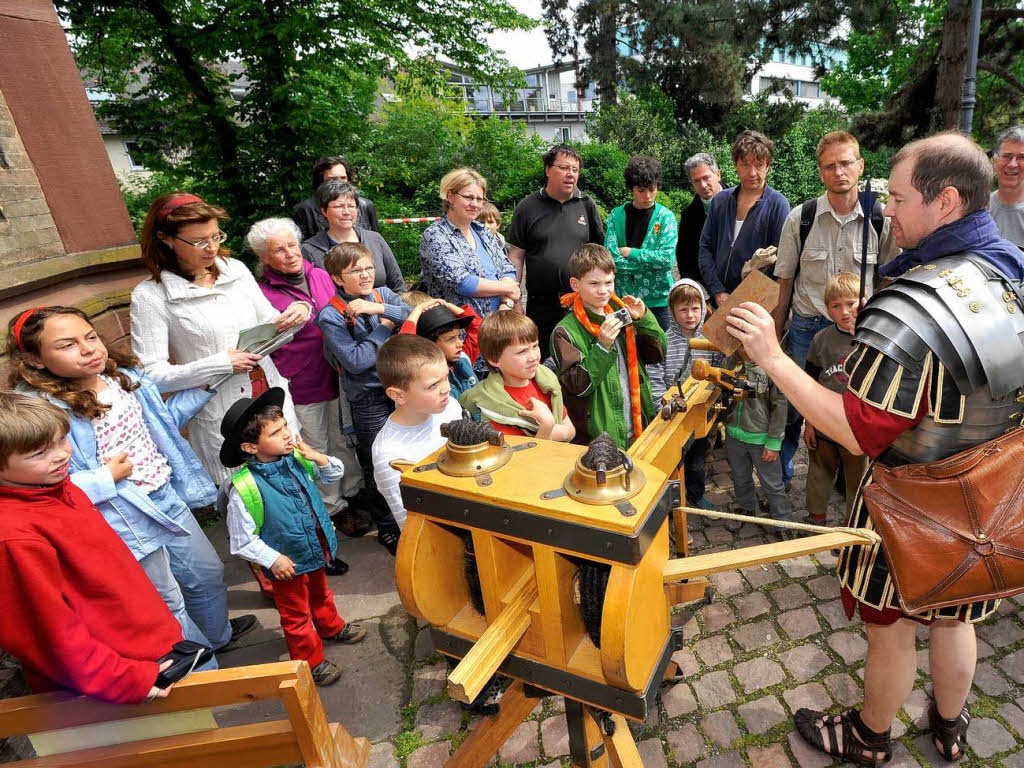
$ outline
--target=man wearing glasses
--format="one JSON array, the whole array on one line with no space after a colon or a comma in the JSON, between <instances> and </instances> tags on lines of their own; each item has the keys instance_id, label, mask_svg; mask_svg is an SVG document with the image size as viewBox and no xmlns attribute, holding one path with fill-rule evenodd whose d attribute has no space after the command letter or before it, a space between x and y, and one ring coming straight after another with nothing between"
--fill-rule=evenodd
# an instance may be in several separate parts
<instances>
[{"instance_id":1,"label":"man wearing glasses","mask_svg":"<svg viewBox=\"0 0 1024 768\"><path fill-rule=\"evenodd\" d=\"M773 315L780 340L788 323L788 351L798 367L803 370L812 340L818 332L832 325L824 299L826 282L839 271L861 275L863 219L864 215L858 197L858 182L865 167L857 139L846 131L835 131L822 136L817 149L820 178L826 190L824 195L795 207L784 222L778 248L775 274L780 286L780 301ZM881 203L876 203L875 211L869 212L872 225L869 229L865 296L870 296L876 286L876 269L900 253L890 229L890 223L881 216ZM791 406L786 434L780 454L783 464L783 479L788 482L793 472L793 457L798 446L802 420Z\"/></svg>"},{"instance_id":2,"label":"man wearing glasses","mask_svg":"<svg viewBox=\"0 0 1024 768\"><path fill-rule=\"evenodd\" d=\"M577 188L581 165L581 157L577 150L567 145L557 145L543 155L546 180L545 187L523 199L515 209L508 237L510 259L515 266L520 280L525 266L527 295L526 314L537 324L542 357L548 357L551 332L565 314L558 297L570 291L568 263L569 256L585 243L604 244L604 228L594 200Z\"/></svg>"},{"instance_id":3,"label":"man wearing glasses","mask_svg":"<svg viewBox=\"0 0 1024 768\"><path fill-rule=\"evenodd\" d=\"M998 138L993 159L997 184L997 190L991 193L989 209L1001 236L1024 250L1024 125L1015 125L1005 130Z\"/></svg>"}]
</instances>

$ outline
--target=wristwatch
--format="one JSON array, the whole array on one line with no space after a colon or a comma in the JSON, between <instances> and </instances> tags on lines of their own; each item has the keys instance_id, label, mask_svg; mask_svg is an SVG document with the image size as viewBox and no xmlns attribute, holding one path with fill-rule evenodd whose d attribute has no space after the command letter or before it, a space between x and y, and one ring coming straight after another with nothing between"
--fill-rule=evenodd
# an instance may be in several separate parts
<instances>
[{"instance_id":1,"label":"wristwatch","mask_svg":"<svg viewBox=\"0 0 1024 768\"><path fill-rule=\"evenodd\" d=\"M507 298L503 300L503 302L506 306L510 308L514 308L515 304L515 301L510 298Z\"/></svg>"}]
</instances>

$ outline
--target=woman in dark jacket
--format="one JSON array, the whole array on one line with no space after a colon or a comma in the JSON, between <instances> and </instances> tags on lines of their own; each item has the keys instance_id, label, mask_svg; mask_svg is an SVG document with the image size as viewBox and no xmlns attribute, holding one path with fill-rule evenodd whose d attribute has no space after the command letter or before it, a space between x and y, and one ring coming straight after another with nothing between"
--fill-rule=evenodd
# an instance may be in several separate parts
<instances>
[{"instance_id":1,"label":"woman in dark jacket","mask_svg":"<svg viewBox=\"0 0 1024 768\"><path fill-rule=\"evenodd\" d=\"M385 285L397 294L406 290L405 283L395 257L388 244L380 234L357 225L358 190L353 185L335 180L326 180L317 191L317 202L328 223L328 228L305 240L301 246L303 257L318 267L323 268L325 255L333 246L346 242L361 243L371 252L375 268L375 289Z\"/></svg>"},{"instance_id":2,"label":"woman in dark jacket","mask_svg":"<svg viewBox=\"0 0 1024 768\"><path fill-rule=\"evenodd\" d=\"M292 219L300 228L301 240L305 240L326 229L328 224L317 202L315 193L322 183L329 179L352 183L353 177L351 166L344 158L337 156L320 157L312 169L312 187L314 195L297 204L292 210ZM362 227L379 233L380 229L374 202L359 195L357 224Z\"/></svg>"}]
</instances>

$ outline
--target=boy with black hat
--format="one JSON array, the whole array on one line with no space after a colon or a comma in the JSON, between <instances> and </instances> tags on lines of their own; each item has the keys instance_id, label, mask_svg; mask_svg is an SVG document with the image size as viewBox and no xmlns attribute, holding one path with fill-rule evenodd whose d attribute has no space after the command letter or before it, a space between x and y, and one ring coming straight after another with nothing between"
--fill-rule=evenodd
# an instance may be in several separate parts
<instances>
[{"instance_id":1,"label":"boy with black hat","mask_svg":"<svg viewBox=\"0 0 1024 768\"><path fill-rule=\"evenodd\" d=\"M291 432L283 416L284 390L275 386L255 399L242 398L231 406L220 423L224 439L219 460L227 467L243 466L232 476L227 508L231 553L261 566L267 576L276 580L273 592L290 658L309 662L316 685L328 685L339 680L342 670L324 656L322 639L348 644L360 642L366 631L357 624L346 623L338 613L325 573L325 566L335 555L337 544L334 530L315 484L336 482L344 472L342 462L312 449Z\"/></svg>"},{"instance_id":2,"label":"boy with black hat","mask_svg":"<svg viewBox=\"0 0 1024 768\"><path fill-rule=\"evenodd\" d=\"M473 369L473 361L478 352L477 331L482 319L467 305L462 308L440 299L429 299L415 305L412 312L400 329L400 333L415 334L432 342L440 348L448 364L448 378L453 398L458 399L462 393L478 383L478 378Z\"/></svg>"}]
</instances>

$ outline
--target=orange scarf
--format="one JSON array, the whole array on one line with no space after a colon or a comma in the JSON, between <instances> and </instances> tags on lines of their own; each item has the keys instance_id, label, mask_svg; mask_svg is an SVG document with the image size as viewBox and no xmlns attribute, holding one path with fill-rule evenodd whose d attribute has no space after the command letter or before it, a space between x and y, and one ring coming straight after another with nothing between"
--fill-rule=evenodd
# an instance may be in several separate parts
<instances>
[{"instance_id":1,"label":"orange scarf","mask_svg":"<svg viewBox=\"0 0 1024 768\"><path fill-rule=\"evenodd\" d=\"M631 415L634 439L638 438L643 430L641 391L635 328L632 324L625 327L626 355ZM559 300L564 308L571 308L574 316L584 328L596 338L600 332L600 325L596 324L590 319L585 306L577 291L563 295ZM620 298L613 294L608 305L602 310L607 314L613 313L612 304L622 307L627 306Z\"/></svg>"}]
</instances>

